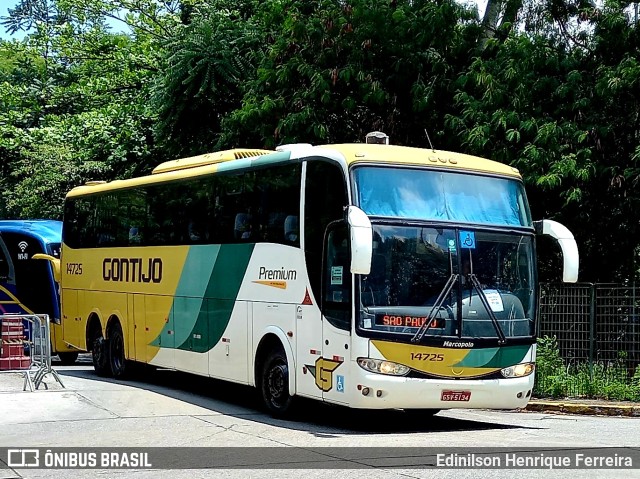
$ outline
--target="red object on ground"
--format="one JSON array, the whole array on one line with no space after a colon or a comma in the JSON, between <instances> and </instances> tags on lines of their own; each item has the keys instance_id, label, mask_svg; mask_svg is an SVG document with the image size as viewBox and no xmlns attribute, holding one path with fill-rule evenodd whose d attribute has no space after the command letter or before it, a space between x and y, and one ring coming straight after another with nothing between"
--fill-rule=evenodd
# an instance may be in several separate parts
<instances>
[{"instance_id":1,"label":"red object on ground","mask_svg":"<svg viewBox=\"0 0 640 479\"><path fill-rule=\"evenodd\" d=\"M0 331L0 370L18 370L29 369L31 366L31 358L25 354L24 347L24 328L21 320L6 320L2 320Z\"/></svg>"}]
</instances>

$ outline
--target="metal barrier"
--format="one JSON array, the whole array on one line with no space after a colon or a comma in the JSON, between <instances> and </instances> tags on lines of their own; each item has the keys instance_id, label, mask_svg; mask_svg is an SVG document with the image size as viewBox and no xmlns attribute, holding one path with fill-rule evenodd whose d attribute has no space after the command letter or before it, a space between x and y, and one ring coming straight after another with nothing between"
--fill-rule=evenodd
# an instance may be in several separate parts
<instances>
[{"instance_id":1,"label":"metal barrier","mask_svg":"<svg viewBox=\"0 0 640 479\"><path fill-rule=\"evenodd\" d=\"M569 362L586 362L592 364L597 362L605 364L623 363L632 369L640 365L640 288L633 285L601 284L579 283L575 284L557 283L542 283L540 293L540 325L539 336L556 336L562 358Z\"/></svg>"},{"instance_id":2,"label":"metal barrier","mask_svg":"<svg viewBox=\"0 0 640 479\"><path fill-rule=\"evenodd\" d=\"M23 388L25 392L28 386L31 392L39 388L42 384L49 389L43 378L50 374L64 389L64 385L56 371L52 369L51 360L50 324L48 315L24 314L5 314L0 316L0 372L21 372L25 375Z\"/></svg>"},{"instance_id":3,"label":"metal barrier","mask_svg":"<svg viewBox=\"0 0 640 479\"><path fill-rule=\"evenodd\" d=\"M537 390L538 394L554 381L556 385L561 385L564 394L574 396L586 396L605 393L608 384L627 385L633 386L640 373L640 286L619 284L565 283L541 283L540 288L540 310L539 337L554 337L558 352L566 373L564 379L555 371L550 371L547 378L538 368Z\"/></svg>"}]
</instances>

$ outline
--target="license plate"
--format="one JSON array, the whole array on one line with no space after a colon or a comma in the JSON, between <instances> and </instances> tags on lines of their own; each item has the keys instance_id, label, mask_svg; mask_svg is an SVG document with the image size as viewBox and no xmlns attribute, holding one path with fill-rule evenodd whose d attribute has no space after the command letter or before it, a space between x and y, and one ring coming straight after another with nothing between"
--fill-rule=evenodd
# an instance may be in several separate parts
<instances>
[{"instance_id":1,"label":"license plate","mask_svg":"<svg viewBox=\"0 0 640 479\"><path fill-rule=\"evenodd\" d=\"M448 401L469 402L471 395L471 391L462 391L444 390L441 394L441 401Z\"/></svg>"}]
</instances>

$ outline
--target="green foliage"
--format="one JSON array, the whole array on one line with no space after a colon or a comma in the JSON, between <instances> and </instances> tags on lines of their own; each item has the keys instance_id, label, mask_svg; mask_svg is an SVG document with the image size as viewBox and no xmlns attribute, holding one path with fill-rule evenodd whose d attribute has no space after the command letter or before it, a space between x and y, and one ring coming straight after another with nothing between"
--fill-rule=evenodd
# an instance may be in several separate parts
<instances>
[{"instance_id":1,"label":"green foliage","mask_svg":"<svg viewBox=\"0 0 640 479\"><path fill-rule=\"evenodd\" d=\"M435 141L446 139L441 129L443 115L451 108L447 91L458 64L472 45L466 43L465 35L469 27L459 21L470 18L470 14L455 2L405 1L384 2L357 0L347 3L320 1L263 2L259 11L264 52L257 66L257 75L244 83L242 106L224 119L220 146L236 145L243 141L271 147L281 143L298 142L320 143L350 141L362 141L366 132L383 129L395 143L426 145L424 129L428 129Z\"/></svg>"},{"instance_id":2,"label":"green foliage","mask_svg":"<svg viewBox=\"0 0 640 479\"><path fill-rule=\"evenodd\" d=\"M127 35L108 33L102 23L87 15L78 15L78 4L73 8L65 2L45 1L46 9L29 9L26 0L18 11L20 16L11 16L4 21L14 29L31 29L23 42L3 42L0 49L3 67L0 71L0 154L2 158L0 184L0 215L6 217L30 218L37 217L61 218L63 197L71 188L91 179L110 179L126 177L149 168L154 148L151 129L152 114L145 97L154 63L154 54L150 52L148 38L141 33L135 41Z\"/></svg>"},{"instance_id":3,"label":"green foliage","mask_svg":"<svg viewBox=\"0 0 640 479\"><path fill-rule=\"evenodd\" d=\"M380 129L390 135L392 143L426 147L426 129L436 148L481 155L514 166L522 172L535 218L551 218L562 222L575 234L583 260L579 277L586 281L635 280L640 232L640 154L638 116L640 109L640 25L628 17L624 2L606 2L598 9L585 2L509 1L493 33L477 17L477 12L456 0L350 0L288 0L265 2L257 0L19 0L2 23L6 29L28 33L22 41L0 42L0 215L25 217L55 214L67 189L92 178L114 179L144 172L165 159L236 146L271 147L284 143L362 141L367 132ZM539 242L541 280L557 279L561 261L556 245ZM45 191L54 207L48 210L40 192ZM108 22L116 20L123 30L113 33Z\"/></svg>"},{"instance_id":4,"label":"green foliage","mask_svg":"<svg viewBox=\"0 0 640 479\"><path fill-rule=\"evenodd\" d=\"M545 397L558 398L577 397L614 400L640 401L640 366L636 368L633 377L629 374L622 357L616 362L606 364L598 362L592 365L581 363L565 366L560 354L555 336L538 338L537 348L536 371L536 380L533 394L537 397Z\"/></svg>"},{"instance_id":5,"label":"green foliage","mask_svg":"<svg viewBox=\"0 0 640 479\"><path fill-rule=\"evenodd\" d=\"M174 36L169 39L164 48L166 55L163 72L156 77L153 93L153 105L158 113L158 121L155 130L163 145L174 156L186 156L210 151L221 133L221 120L241 105L241 86L255 76L253 64L260 59L260 48L255 26L248 20L243 20L242 2L232 11L222 6L228 2L211 2L206 15L194 19L192 23L177 30Z\"/></svg>"}]
</instances>

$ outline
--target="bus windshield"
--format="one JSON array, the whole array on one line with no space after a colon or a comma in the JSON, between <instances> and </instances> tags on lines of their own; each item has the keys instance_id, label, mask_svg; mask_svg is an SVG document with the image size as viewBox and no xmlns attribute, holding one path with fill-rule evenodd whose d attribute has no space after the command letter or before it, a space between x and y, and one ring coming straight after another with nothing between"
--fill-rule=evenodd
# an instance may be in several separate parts
<instances>
[{"instance_id":1,"label":"bus windshield","mask_svg":"<svg viewBox=\"0 0 640 479\"><path fill-rule=\"evenodd\" d=\"M534 335L534 292L535 276L532 234L486 232L467 228L443 228L412 226L374 225L374 250L370 275L359 275L360 305L359 331L415 337L495 338L506 337L529 337ZM420 336L418 331L428 317L429 325Z\"/></svg>"},{"instance_id":2,"label":"bus windshield","mask_svg":"<svg viewBox=\"0 0 640 479\"><path fill-rule=\"evenodd\" d=\"M387 167L367 167L358 167L354 172L355 188L357 192L358 206L370 216L391 217L410 219L459 222L523 227L532 227L532 220L523 184L513 179L474 175L430 169L422 169Z\"/></svg>"}]
</instances>

